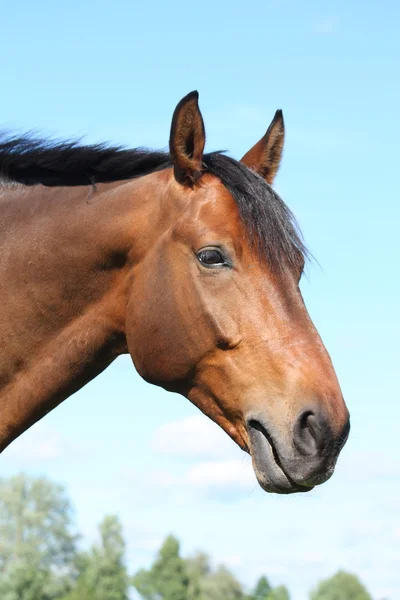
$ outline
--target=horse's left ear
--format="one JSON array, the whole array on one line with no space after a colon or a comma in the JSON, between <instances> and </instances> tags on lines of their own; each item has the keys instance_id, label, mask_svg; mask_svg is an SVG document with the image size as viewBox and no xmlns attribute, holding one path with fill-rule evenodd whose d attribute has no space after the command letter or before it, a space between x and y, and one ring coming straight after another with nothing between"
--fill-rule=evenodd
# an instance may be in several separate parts
<instances>
[{"instance_id":1,"label":"horse's left ear","mask_svg":"<svg viewBox=\"0 0 400 600\"><path fill-rule=\"evenodd\" d=\"M183 98L178 104L174 112L172 121L170 137L170 153L174 167L174 172L176 180L183 185L191 187L200 179L202 172L202 161L205 142L205 132L203 119L198 106L198 91L193 91Z\"/></svg>"},{"instance_id":2,"label":"horse's left ear","mask_svg":"<svg viewBox=\"0 0 400 600\"><path fill-rule=\"evenodd\" d=\"M280 163L283 149L285 132L282 110L277 110L273 119L266 133L243 157L240 161L264 178L270 184L272 184L278 170Z\"/></svg>"}]
</instances>

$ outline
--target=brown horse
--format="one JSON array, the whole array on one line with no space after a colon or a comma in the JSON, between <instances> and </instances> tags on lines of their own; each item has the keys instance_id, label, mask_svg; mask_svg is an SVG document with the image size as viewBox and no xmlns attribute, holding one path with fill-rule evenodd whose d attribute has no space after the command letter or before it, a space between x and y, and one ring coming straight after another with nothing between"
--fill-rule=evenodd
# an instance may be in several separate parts
<instances>
[{"instance_id":1,"label":"brown horse","mask_svg":"<svg viewBox=\"0 0 400 600\"><path fill-rule=\"evenodd\" d=\"M53 144L28 138L8 139L0 143L0 301L0 450L4 448L29 427L106 368L120 354L129 353L139 374L151 383L182 394L220 425L242 449L251 453L257 479L265 491L283 493L306 491L329 478L349 430L349 417L330 358L305 308L299 288L306 253L291 213L270 186L278 169L284 141L284 120L279 110L263 138L238 162L220 153L204 154L205 134L196 91L178 103L172 121L169 154L71 143Z\"/></svg>"}]
</instances>

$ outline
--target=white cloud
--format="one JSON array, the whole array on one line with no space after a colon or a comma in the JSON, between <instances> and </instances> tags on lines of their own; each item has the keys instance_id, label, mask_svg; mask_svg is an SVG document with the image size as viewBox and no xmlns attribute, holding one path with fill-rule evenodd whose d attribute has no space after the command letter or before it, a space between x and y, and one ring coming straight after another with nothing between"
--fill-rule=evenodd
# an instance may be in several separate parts
<instances>
[{"instance_id":1,"label":"white cloud","mask_svg":"<svg viewBox=\"0 0 400 600\"><path fill-rule=\"evenodd\" d=\"M186 493L205 496L215 500L235 501L252 492L258 485L251 464L251 459L238 448L225 432L209 419L202 415L196 415L165 424L155 432L153 439L153 449L161 453L188 460L190 465L179 479L168 474L157 473L149 474L148 482L160 484L164 490L169 489L174 492L178 482L180 489L186 488Z\"/></svg>"},{"instance_id":2,"label":"white cloud","mask_svg":"<svg viewBox=\"0 0 400 600\"><path fill-rule=\"evenodd\" d=\"M155 489L162 490L166 497L174 497L179 489L186 499L200 495L211 499L232 502L247 496L259 487L252 468L250 457L237 447L225 432L209 419L201 414L166 423L154 433L152 444L153 450L158 454L168 455L186 461L172 472L157 470L147 473L145 484L142 479L141 486L148 492Z\"/></svg>"},{"instance_id":3,"label":"white cloud","mask_svg":"<svg viewBox=\"0 0 400 600\"><path fill-rule=\"evenodd\" d=\"M211 486L223 487L233 485L245 489L251 489L254 485L254 475L250 463L238 460L224 460L226 461L204 462L197 464L190 469L187 474L187 480L194 486L200 488L207 488Z\"/></svg>"},{"instance_id":4,"label":"white cloud","mask_svg":"<svg viewBox=\"0 0 400 600\"><path fill-rule=\"evenodd\" d=\"M388 480L392 480L396 481L400 480L400 458L392 456L378 450L373 452L357 452L347 456L340 466L341 471L346 479L357 482L362 482Z\"/></svg>"},{"instance_id":5,"label":"white cloud","mask_svg":"<svg viewBox=\"0 0 400 600\"><path fill-rule=\"evenodd\" d=\"M230 459L231 460L201 462L191 467L186 474L186 481L191 489L211 499L233 502L243 497L247 497L258 485L251 464L250 459L244 460Z\"/></svg>"},{"instance_id":6,"label":"white cloud","mask_svg":"<svg viewBox=\"0 0 400 600\"><path fill-rule=\"evenodd\" d=\"M7 460L20 463L55 460L66 454L67 450L65 442L57 432L42 422L40 422L31 428L9 446L4 452L4 456Z\"/></svg>"},{"instance_id":7,"label":"white cloud","mask_svg":"<svg viewBox=\"0 0 400 600\"><path fill-rule=\"evenodd\" d=\"M231 503L249 496L258 486L249 457L245 456L241 459L231 459L215 461L193 461L179 474L163 470L156 470L143 474L128 471L124 473L125 480L129 482L126 494L130 492L132 484L137 484L136 494L136 502L140 498L147 505L158 505L160 492L166 502L172 502L176 505L190 503L200 496L204 498Z\"/></svg>"},{"instance_id":8,"label":"white cloud","mask_svg":"<svg viewBox=\"0 0 400 600\"><path fill-rule=\"evenodd\" d=\"M150 535L139 538L136 537L135 542L134 548L138 553L138 551L146 553L148 552L152 553L156 553L160 548L164 542L164 538L161 536L155 536L150 534Z\"/></svg>"},{"instance_id":9,"label":"white cloud","mask_svg":"<svg viewBox=\"0 0 400 600\"><path fill-rule=\"evenodd\" d=\"M192 416L165 424L155 432L152 442L153 449L161 453L183 458L199 459L206 458L233 458L241 454L241 451L234 443L225 432L209 419L202 415Z\"/></svg>"},{"instance_id":10,"label":"white cloud","mask_svg":"<svg viewBox=\"0 0 400 600\"><path fill-rule=\"evenodd\" d=\"M238 554L234 554L232 555L221 556L218 560L219 563L227 566L232 569L236 569L242 567L243 565L243 557Z\"/></svg>"},{"instance_id":11,"label":"white cloud","mask_svg":"<svg viewBox=\"0 0 400 600\"><path fill-rule=\"evenodd\" d=\"M167 471L158 470L150 473L148 477L148 483L153 490L165 490L171 488L177 484L178 478L171 473Z\"/></svg>"}]
</instances>

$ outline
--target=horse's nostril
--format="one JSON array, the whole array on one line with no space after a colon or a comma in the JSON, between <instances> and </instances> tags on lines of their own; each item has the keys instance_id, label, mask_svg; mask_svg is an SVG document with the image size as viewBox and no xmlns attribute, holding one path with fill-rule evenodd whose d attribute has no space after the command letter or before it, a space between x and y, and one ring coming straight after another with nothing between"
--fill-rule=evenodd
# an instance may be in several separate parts
<instances>
[{"instance_id":1,"label":"horse's nostril","mask_svg":"<svg viewBox=\"0 0 400 600\"><path fill-rule=\"evenodd\" d=\"M325 419L317 413L310 410L306 410L299 415L294 425L293 438L294 444L297 450L303 455L312 456L321 453L324 448L332 436L330 429Z\"/></svg>"}]
</instances>

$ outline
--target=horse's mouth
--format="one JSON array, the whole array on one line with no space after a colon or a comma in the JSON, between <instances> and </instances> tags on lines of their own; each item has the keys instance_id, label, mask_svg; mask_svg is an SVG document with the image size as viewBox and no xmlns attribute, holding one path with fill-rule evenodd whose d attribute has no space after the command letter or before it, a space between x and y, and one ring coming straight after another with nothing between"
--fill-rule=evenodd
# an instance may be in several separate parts
<instances>
[{"instance_id":1,"label":"horse's mouth","mask_svg":"<svg viewBox=\"0 0 400 600\"><path fill-rule=\"evenodd\" d=\"M306 492L312 490L312 486L301 485L293 481L285 471L283 467L273 441L270 435L264 427L257 421L249 420L247 424L250 442L250 446L254 472L260 485L265 491L274 493L283 494Z\"/></svg>"}]
</instances>

